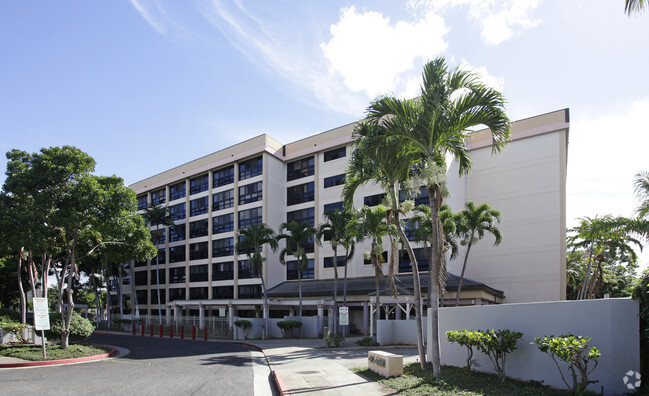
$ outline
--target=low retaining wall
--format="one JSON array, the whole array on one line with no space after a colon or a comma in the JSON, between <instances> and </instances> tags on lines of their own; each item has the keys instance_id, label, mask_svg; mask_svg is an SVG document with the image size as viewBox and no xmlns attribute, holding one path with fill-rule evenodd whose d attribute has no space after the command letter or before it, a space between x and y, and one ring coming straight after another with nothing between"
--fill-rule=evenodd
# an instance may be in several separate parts
<instances>
[{"instance_id":1,"label":"low retaining wall","mask_svg":"<svg viewBox=\"0 0 649 396\"><path fill-rule=\"evenodd\" d=\"M281 330L277 325L277 322L288 320L299 320L302 322L301 337L306 338L319 338L318 317L302 317L301 320L297 317L287 316L282 319L278 318L268 318L270 328L267 332L267 338L282 338L283 336ZM235 317L234 321L241 319L249 320L251 324L247 331L247 339L258 339L262 338L262 329L265 325L266 322L264 318L243 318ZM235 325L233 331L235 340L243 340L244 338L243 331L236 326ZM298 330L295 330L295 336L299 335Z\"/></svg>"},{"instance_id":2,"label":"low retaining wall","mask_svg":"<svg viewBox=\"0 0 649 396\"><path fill-rule=\"evenodd\" d=\"M393 345L398 344L415 345L417 344L416 323L414 316L408 320L379 320L377 327L377 342L382 345ZM422 317L423 335L426 339L427 317Z\"/></svg>"}]
</instances>

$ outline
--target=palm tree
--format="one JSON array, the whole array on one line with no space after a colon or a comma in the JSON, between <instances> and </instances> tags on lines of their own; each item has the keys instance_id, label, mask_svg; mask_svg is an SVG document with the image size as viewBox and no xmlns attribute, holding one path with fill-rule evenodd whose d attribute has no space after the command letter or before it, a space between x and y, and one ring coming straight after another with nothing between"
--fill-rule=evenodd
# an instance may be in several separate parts
<instances>
[{"instance_id":1,"label":"palm tree","mask_svg":"<svg viewBox=\"0 0 649 396\"><path fill-rule=\"evenodd\" d=\"M638 14L642 12L646 9L647 5L647 1L645 0L626 0L625 3L625 13L630 16L634 13L638 13Z\"/></svg>"},{"instance_id":2,"label":"palm tree","mask_svg":"<svg viewBox=\"0 0 649 396\"><path fill-rule=\"evenodd\" d=\"M459 219L458 229L458 233L463 239L460 244L467 246L456 295L456 307L459 306L460 295L469 254L472 246L485 236L485 232L491 233L495 238L494 246L499 245L502 241L502 236L499 230L494 224L501 221L501 215L499 211L494 209L487 203L483 203L477 206L473 201L467 201L464 209L460 212L461 216Z\"/></svg>"},{"instance_id":3,"label":"palm tree","mask_svg":"<svg viewBox=\"0 0 649 396\"><path fill-rule=\"evenodd\" d=\"M399 137L419 153L423 161L421 172L427 179L433 229L433 262L431 262L430 285L435 288L439 282L433 280L439 278L443 251L442 231L438 214L442 201L443 183L446 170L445 158L448 153L458 162L460 175L466 174L470 170L471 164L466 143L466 139L470 129L483 124L491 130L492 138L492 150L497 151L508 141L510 130L510 122L504 111L504 99L501 93L482 84L473 72L456 69L448 70L444 58L440 57L428 63L424 67L420 96L412 100L406 100L388 96L382 97L371 103L368 109L368 119L380 124L393 136ZM434 290L435 300L432 305L433 333L432 350L433 375L437 379L441 378L438 330L438 322L439 290Z\"/></svg>"},{"instance_id":4,"label":"palm tree","mask_svg":"<svg viewBox=\"0 0 649 396\"><path fill-rule=\"evenodd\" d=\"M277 251L278 245L277 240L273 230L263 223L261 224L254 224L244 229L238 230L238 240L234 247L237 254L247 254L252 265L254 273L260 278L264 300L264 314L266 331L269 332L269 308L267 295L263 272L263 263L266 259L262 254L262 249L263 245L268 244L273 251Z\"/></svg>"},{"instance_id":5,"label":"palm tree","mask_svg":"<svg viewBox=\"0 0 649 396\"><path fill-rule=\"evenodd\" d=\"M156 229L152 232L152 239L158 244L162 234L159 227L161 225L166 227L174 225L174 222L170 215L168 207L160 205L158 206L151 206L145 209L144 218L151 225L155 225ZM159 322L162 323L161 300L160 296L159 265L159 253L156 256L156 282L157 292L158 312ZM132 279L132 283L134 284L134 279Z\"/></svg>"},{"instance_id":6,"label":"palm tree","mask_svg":"<svg viewBox=\"0 0 649 396\"><path fill-rule=\"evenodd\" d=\"M417 261L410 243L403 230L399 216L407 214L415 204L411 201L400 202L399 195L399 187L403 187L407 190L414 188L418 173L413 167L422 157L408 144L404 144L401 138L389 135L388 130L375 121L366 120L359 123L354 132L356 139L354 143L354 149L347 170L346 183L343 189L343 197L347 206L351 206L353 202L353 195L357 188L369 182L374 182L378 184L384 189L386 196L385 201L388 206L386 215L388 224L396 228L397 234L410 259L413 276L413 287L415 303L418 348L422 370L425 369L425 353L423 345L421 286ZM394 278L398 260L398 250L395 238L391 238L391 257L389 267L388 284L396 297L397 291Z\"/></svg>"},{"instance_id":7,"label":"palm tree","mask_svg":"<svg viewBox=\"0 0 649 396\"><path fill-rule=\"evenodd\" d=\"M334 304L333 309L334 335L336 335L338 327L337 316L338 271L337 267L338 257L338 247L344 245L347 238L347 231L346 226L350 221L352 216L349 211L329 211L325 212L325 223L321 224L316 233L319 244L321 239L330 240L334 254L333 260L334 274L334 294L333 298Z\"/></svg>"},{"instance_id":8,"label":"palm tree","mask_svg":"<svg viewBox=\"0 0 649 396\"><path fill-rule=\"evenodd\" d=\"M286 246L280 252L279 258L281 263L286 265L286 255L293 255L297 260L298 289L299 297L299 317L302 318L302 283L301 285L302 272L308 269L308 262L306 245L313 243L313 237L316 232L315 228L309 223L303 222L299 223L294 221L289 222L285 222L280 225L280 232L277 237L277 241L286 240Z\"/></svg>"},{"instance_id":9,"label":"palm tree","mask_svg":"<svg viewBox=\"0 0 649 396\"><path fill-rule=\"evenodd\" d=\"M371 250L363 255L370 259L375 271L376 305L376 316L374 319L374 329L376 330L379 317L380 317L380 280L383 276L382 268L383 262L383 248L382 239L389 235L389 227L387 221L387 216L388 210L381 205L374 208L364 207L355 212L352 221L349 226L349 230L358 242L368 239L371 240ZM376 342L376 334L373 334L374 339Z\"/></svg>"}]
</instances>

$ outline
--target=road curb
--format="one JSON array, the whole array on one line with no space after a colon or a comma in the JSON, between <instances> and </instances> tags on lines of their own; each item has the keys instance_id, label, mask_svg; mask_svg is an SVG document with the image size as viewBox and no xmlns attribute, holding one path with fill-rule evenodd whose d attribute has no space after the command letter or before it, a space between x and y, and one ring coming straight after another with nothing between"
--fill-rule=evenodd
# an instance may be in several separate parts
<instances>
[{"instance_id":1,"label":"road curb","mask_svg":"<svg viewBox=\"0 0 649 396\"><path fill-rule=\"evenodd\" d=\"M263 353L269 366L271 369L271 375L279 392L280 396L290 395L290 394L280 374L276 370L272 369L270 361L267 356L265 350L261 347L257 345L245 342L240 342L236 341L232 343L240 344L257 350Z\"/></svg>"},{"instance_id":2,"label":"road curb","mask_svg":"<svg viewBox=\"0 0 649 396\"><path fill-rule=\"evenodd\" d=\"M65 364L85 362L90 361L99 360L107 358L116 353L116 349L112 348L110 352L103 354L96 355L84 357L65 359L42 361L31 361L11 363L4 363L0 364L0 368L11 368L28 367L45 366Z\"/></svg>"}]
</instances>

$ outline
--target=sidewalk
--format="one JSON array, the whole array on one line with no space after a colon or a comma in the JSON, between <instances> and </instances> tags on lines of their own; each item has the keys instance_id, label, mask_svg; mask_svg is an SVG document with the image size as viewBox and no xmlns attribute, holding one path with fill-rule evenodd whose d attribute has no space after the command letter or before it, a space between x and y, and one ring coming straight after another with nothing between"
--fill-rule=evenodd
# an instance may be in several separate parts
<instances>
[{"instance_id":1,"label":"sidewalk","mask_svg":"<svg viewBox=\"0 0 649 396\"><path fill-rule=\"evenodd\" d=\"M381 395L394 394L393 390L385 388L377 383L368 381L351 371L350 368L367 366L367 351L375 349L384 350L404 356L404 364L418 361L417 347L358 347L354 341L361 337L347 338L345 347L326 349L324 340L318 339L291 339L253 340L248 342L264 349L272 370L278 373L288 392L292 395L307 393L321 395L348 395L352 396L367 395Z\"/></svg>"}]
</instances>

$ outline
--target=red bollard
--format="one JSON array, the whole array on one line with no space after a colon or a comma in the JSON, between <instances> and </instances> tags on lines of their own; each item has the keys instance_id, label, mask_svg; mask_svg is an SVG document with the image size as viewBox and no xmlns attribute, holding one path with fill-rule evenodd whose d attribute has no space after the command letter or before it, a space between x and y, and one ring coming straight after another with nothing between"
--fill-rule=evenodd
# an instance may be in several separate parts
<instances>
[{"instance_id":1,"label":"red bollard","mask_svg":"<svg viewBox=\"0 0 649 396\"><path fill-rule=\"evenodd\" d=\"M163 336L163 326L164 325L160 324L159 329L160 338L164 337Z\"/></svg>"},{"instance_id":2,"label":"red bollard","mask_svg":"<svg viewBox=\"0 0 649 396\"><path fill-rule=\"evenodd\" d=\"M195 326L192 326L192 340L195 340L196 338L196 330Z\"/></svg>"},{"instance_id":3,"label":"red bollard","mask_svg":"<svg viewBox=\"0 0 649 396\"><path fill-rule=\"evenodd\" d=\"M150 324L150 336L153 337L154 335L154 329L153 324Z\"/></svg>"},{"instance_id":4,"label":"red bollard","mask_svg":"<svg viewBox=\"0 0 649 396\"><path fill-rule=\"evenodd\" d=\"M136 327L135 322L132 322L132 335L135 335L136 333Z\"/></svg>"},{"instance_id":5,"label":"red bollard","mask_svg":"<svg viewBox=\"0 0 649 396\"><path fill-rule=\"evenodd\" d=\"M173 339L173 325L170 325L169 328L170 338Z\"/></svg>"},{"instance_id":6,"label":"red bollard","mask_svg":"<svg viewBox=\"0 0 649 396\"><path fill-rule=\"evenodd\" d=\"M204 341L207 341L208 337L207 332L207 326L204 327L203 335Z\"/></svg>"},{"instance_id":7,"label":"red bollard","mask_svg":"<svg viewBox=\"0 0 649 396\"><path fill-rule=\"evenodd\" d=\"M180 338L181 340L184 339L184 325L180 325Z\"/></svg>"},{"instance_id":8,"label":"red bollard","mask_svg":"<svg viewBox=\"0 0 649 396\"><path fill-rule=\"evenodd\" d=\"M140 323L141 329L141 336L144 336L145 332L145 330L144 323Z\"/></svg>"}]
</instances>

